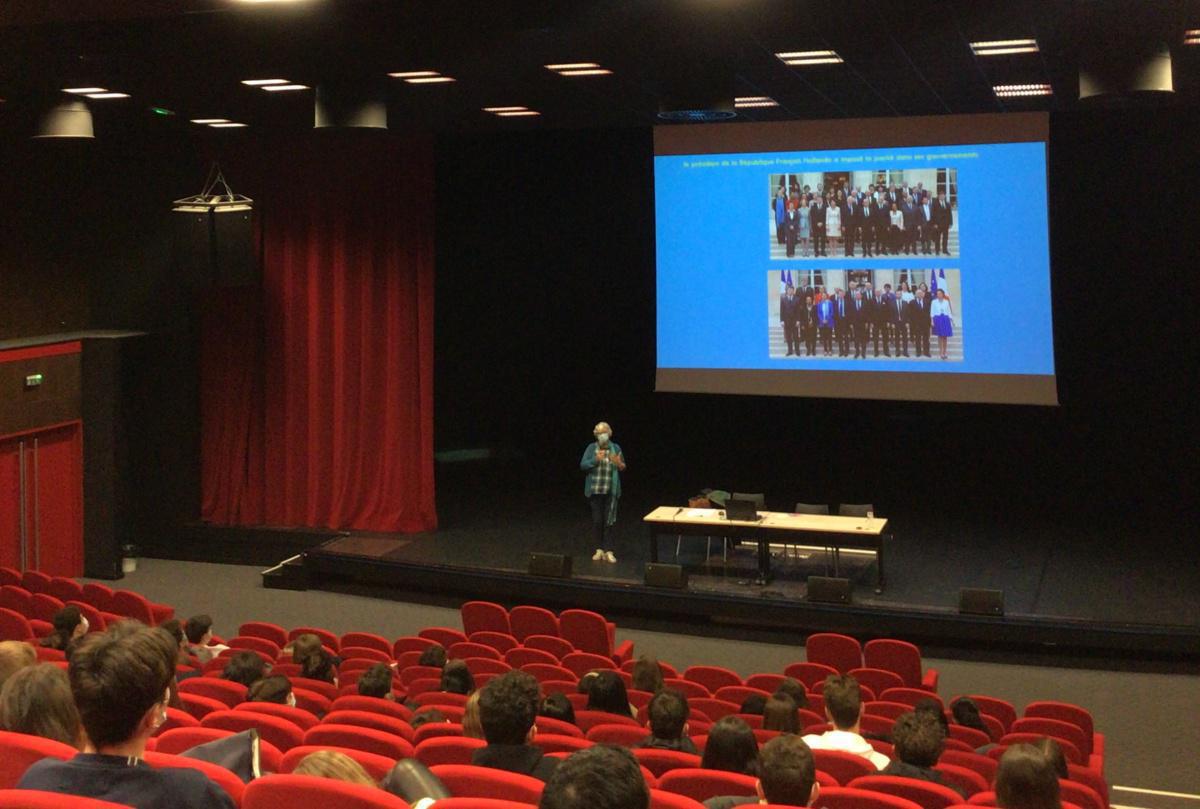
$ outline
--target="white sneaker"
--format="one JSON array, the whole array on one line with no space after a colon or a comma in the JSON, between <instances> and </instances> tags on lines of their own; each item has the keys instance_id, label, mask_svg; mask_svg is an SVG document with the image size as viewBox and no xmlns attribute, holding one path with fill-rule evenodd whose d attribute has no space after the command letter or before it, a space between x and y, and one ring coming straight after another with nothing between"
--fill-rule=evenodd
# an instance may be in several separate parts
<instances>
[{"instance_id":1,"label":"white sneaker","mask_svg":"<svg viewBox=\"0 0 1200 809\"><path fill-rule=\"evenodd\" d=\"M617 561L615 555L612 551L608 551L604 553L604 558L607 562L612 563L616 563Z\"/></svg>"},{"instance_id":2,"label":"white sneaker","mask_svg":"<svg viewBox=\"0 0 1200 809\"><path fill-rule=\"evenodd\" d=\"M592 557L592 561L605 561L605 552L601 549L597 548L594 553Z\"/></svg>"}]
</instances>

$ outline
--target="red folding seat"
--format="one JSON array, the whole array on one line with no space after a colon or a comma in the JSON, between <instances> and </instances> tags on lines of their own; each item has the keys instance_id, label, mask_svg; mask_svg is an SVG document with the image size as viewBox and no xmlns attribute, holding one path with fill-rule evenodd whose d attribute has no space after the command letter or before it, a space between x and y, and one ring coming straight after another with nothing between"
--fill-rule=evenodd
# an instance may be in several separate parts
<instances>
[{"instance_id":1,"label":"red folding seat","mask_svg":"<svg viewBox=\"0 0 1200 809\"><path fill-rule=\"evenodd\" d=\"M560 635L574 645L577 650L609 657L618 665L632 657L633 643L627 640L617 645L615 639L615 624L605 620L603 616L591 611L579 609L563 610L559 617Z\"/></svg>"},{"instance_id":2,"label":"red folding seat","mask_svg":"<svg viewBox=\"0 0 1200 809\"><path fill-rule=\"evenodd\" d=\"M798 680L810 691L819 691L827 677L836 676L839 672L832 667L821 663L811 662L801 662L788 665L783 672L785 676Z\"/></svg>"},{"instance_id":3,"label":"red folding seat","mask_svg":"<svg viewBox=\"0 0 1200 809\"><path fill-rule=\"evenodd\" d=\"M968 727L951 723L948 729L950 738L956 739L962 741L974 750L992 743L992 739L988 734L973 728Z\"/></svg>"},{"instance_id":4,"label":"red folding seat","mask_svg":"<svg viewBox=\"0 0 1200 809\"><path fill-rule=\"evenodd\" d=\"M475 752L488 744L481 739L456 736L446 736L426 739L415 747L415 755L417 760L428 767L450 764L471 764Z\"/></svg>"},{"instance_id":5,"label":"red folding seat","mask_svg":"<svg viewBox=\"0 0 1200 809\"><path fill-rule=\"evenodd\" d=\"M761 728L751 729L760 747L775 738L781 735L781 731L767 730Z\"/></svg>"},{"instance_id":6,"label":"red folding seat","mask_svg":"<svg viewBox=\"0 0 1200 809\"><path fill-rule=\"evenodd\" d=\"M576 650L573 644L558 636L538 634L530 634L519 643L526 648L539 650L549 653L559 660Z\"/></svg>"},{"instance_id":7,"label":"red folding seat","mask_svg":"<svg viewBox=\"0 0 1200 809\"><path fill-rule=\"evenodd\" d=\"M743 721L752 729L760 729L762 726L764 717L760 714L747 714L739 713L734 715Z\"/></svg>"},{"instance_id":8,"label":"red folding seat","mask_svg":"<svg viewBox=\"0 0 1200 809\"><path fill-rule=\"evenodd\" d=\"M179 696L185 710L195 718L200 719L213 712L227 709L231 706L220 700L198 694L187 693L180 690Z\"/></svg>"},{"instance_id":9,"label":"red folding seat","mask_svg":"<svg viewBox=\"0 0 1200 809\"><path fill-rule=\"evenodd\" d=\"M547 651L519 646L504 653L504 659L511 667L520 668L529 664L536 664L556 666L560 665L560 659Z\"/></svg>"},{"instance_id":10,"label":"red folding seat","mask_svg":"<svg viewBox=\"0 0 1200 809\"><path fill-rule=\"evenodd\" d=\"M57 792L24 789L0 790L0 809L128 809L127 805L114 803L99 799L67 795Z\"/></svg>"},{"instance_id":11,"label":"red folding seat","mask_svg":"<svg viewBox=\"0 0 1200 809\"><path fill-rule=\"evenodd\" d=\"M889 742L884 741L880 739L865 739L875 751L881 753L889 758L894 758L894 746Z\"/></svg>"},{"instance_id":12,"label":"red folding seat","mask_svg":"<svg viewBox=\"0 0 1200 809\"><path fill-rule=\"evenodd\" d=\"M817 724L822 724L828 721L825 717L810 709L798 708L799 720L801 727Z\"/></svg>"},{"instance_id":13,"label":"red folding seat","mask_svg":"<svg viewBox=\"0 0 1200 809\"><path fill-rule=\"evenodd\" d=\"M751 688L757 689L771 694L776 691L786 678L785 675L769 673L758 673L747 677L745 681L745 686Z\"/></svg>"},{"instance_id":14,"label":"red folding seat","mask_svg":"<svg viewBox=\"0 0 1200 809\"><path fill-rule=\"evenodd\" d=\"M853 669L863 667L863 657L861 644L855 639L846 635L835 633L816 633L808 636L805 645L807 662L819 663L830 667L841 673L846 673Z\"/></svg>"},{"instance_id":15,"label":"red folding seat","mask_svg":"<svg viewBox=\"0 0 1200 809\"><path fill-rule=\"evenodd\" d=\"M14 585L2 585L0 589L0 608L9 609L27 618L33 617L32 594L23 587Z\"/></svg>"},{"instance_id":16,"label":"red folding seat","mask_svg":"<svg viewBox=\"0 0 1200 809\"><path fill-rule=\"evenodd\" d=\"M340 648L340 642L338 636L334 633L328 630L316 627L308 626L303 626L294 628L288 632L288 642L293 641L302 634L313 634L319 638L323 646L327 647L332 653L337 653Z\"/></svg>"},{"instance_id":17,"label":"red folding seat","mask_svg":"<svg viewBox=\"0 0 1200 809\"><path fill-rule=\"evenodd\" d=\"M876 774L878 770L873 763L861 756L847 752L831 750L812 750L817 769L828 774L837 780L840 784L847 785L856 778L863 776Z\"/></svg>"},{"instance_id":18,"label":"red folding seat","mask_svg":"<svg viewBox=\"0 0 1200 809\"><path fill-rule=\"evenodd\" d=\"M32 618L48 622L52 622L55 616L64 606L64 602L52 595L43 592L33 593L31 601L32 609Z\"/></svg>"},{"instance_id":19,"label":"red folding seat","mask_svg":"<svg viewBox=\"0 0 1200 809\"><path fill-rule=\"evenodd\" d=\"M318 716L322 716L329 712L332 700L324 695L299 687L293 687L293 693L296 703L296 707L300 708Z\"/></svg>"},{"instance_id":20,"label":"red folding seat","mask_svg":"<svg viewBox=\"0 0 1200 809\"><path fill-rule=\"evenodd\" d=\"M74 747L60 742L36 736L0 730L0 789L13 789L27 769L35 762L48 757L67 760L73 757L77 752Z\"/></svg>"},{"instance_id":21,"label":"red folding seat","mask_svg":"<svg viewBox=\"0 0 1200 809\"><path fill-rule=\"evenodd\" d=\"M290 678L293 688L301 688L321 695L331 701L337 698L337 687L332 683L320 680L295 676Z\"/></svg>"},{"instance_id":22,"label":"red folding seat","mask_svg":"<svg viewBox=\"0 0 1200 809\"><path fill-rule=\"evenodd\" d=\"M1069 780L1081 784L1090 788L1100 796L1106 808L1110 805L1108 784L1103 774L1088 766L1068 763Z\"/></svg>"},{"instance_id":23,"label":"red folding seat","mask_svg":"<svg viewBox=\"0 0 1200 809\"><path fill-rule=\"evenodd\" d=\"M433 706L463 709L469 699L468 695L438 691L430 691L418 695L409 700L414 703L421 706Z\"/></svg>"},{"instance_id":24,"label":"red folding seat","mask_svg":"<svg viewBox=\"0 0 1200 809\"><path fill-rule=\"evenodd\" d=\"M255 701L248 701L239 704L233 709L239 711L247 711L272 716L286 720L297 726L301 731L305 731L319 723L318 716L302 708L283 704Z\"/></svg>"},{"instance_id":25,"label":"red folding seat","mask_svg":"<svg viewBox=\"0 0 1200 809\"><path fill-rule=\"evenodd\" d=\"M680 675L677 669L670 664L663 661L658 661L658 665L661 673L664 679L679 679ZM632 672L638 661L631 658L621 664L620 670L633 673Z\"/></svg>"},{"instance_id":26,"label":"red folding seat","mask_svg":"<svg viewBox=\"0 0 1200 809\"><path fill-rule=\"evenodd\" d=\"M638 721L632 717L600 711L583 709L575 711L576 725L586 734L593 727L604 724L622 724L637 727L644 730Z\"/></svg>"},{"instance_id":27,"label":"red folding seat","mask_svg":"<svg viewBox=\"0 0 1200 809\"><path fill-rule=\"evenodd\" d=\"M342 747L301 745L293 748L283 755L280 765L276 772L285 774L292 773L305 757L315 752L324 751L334 751L339 752L351 758L361 765L371 778L377 781L381 780L389 773L396 763L394 759L360 750Z\"/></svg>"},{"instance_id":28,"label":"red folding seat","mask_svg":"<svg viewBox=\"0 0 1200 809\"><path fill-rule=\"evenodd\" d=\"M1001 699L980 695L970 695L970 697L977 705L981 714L996 718L1002 726L1003 731L1000 735L1008 732L1012 724L1017 719L1017 713L1012 703Z\"/></svg>"},{"instance_id":29,"label":"red folding seat","mask_svg":"<svg viewBox=\"0 0 1200 809\"><path fill-rule=\"evenodd\" d=\"M508 610L496 603L486 601L477 600L466 602L459 608L464 631L468 636L478 631L489 631L507 634L511 634L511 630Z\"/></svg>"},{"instance_id":30,"label":"red folding seat","mask_svg":"<svg viewBox=\"0 0 1200 809\"><path fill-rule=\"evenodd\" d=\"M384 714L405 721L411 719L412 711L401 703L381 698L357 695L339 696L331 705L331 710L351 710L366 711Z\"/></svg>"},{"instance_id":31,"label":"red folding seat","mask_svg":"<svg viewBox=\"0 0 1200 809\"><path fill-rule=\"evenodd\" d=\"M860 731L865 733L890 737L891 732L895 722L894 717L864 713L860 719ZM809 725L802 725L806 730Z\"/></svg>"},{"instance_id":32,"label":"red folding seat","mask_svg":"<svg viewBox=\"0 0 1200 809\"><path fill-rule=\"evenodd\" d=\"M547 733L537 735L534 744L543 750L544 755L563 754L569 754L578 750L590 748L594 743L580 736Z\"/></svg>"},{"instance_id":33,"label":"red folding seat","mask_svg":"<svg viewBox=\"0 0 1200 809\"><path fill-rule=\"evenodd\" d=\"M30 569L23 572L22 577L22 586L32 594L50 592L51 577L43 572Z\"/></svg>"},{"instance_id":34,"label":"red folding seat","mask_svg":"<svg viewBox=\"0 0 1200 809\"><path fill-rule=\"evenodd\" d=\"M880 717L885 717L891 720L894 720L904 713L912 712L913 706L899 702L877 700L863 703L863 714Z\"/></svg>"},{"instance_id":35,"label":"red folding seat","mask_svg":"<svg viewBox=\"0 0 1200 809\"><path fill-rule=\"evenodd\" d=\"M647 708L649 703L653 699L654 694L650 692L638 690L627 686L627 697L630 704L639 711L644 708Z\"/></svg>"},{"instance_id":36,"label":"red folding seat","mask_svg":"<svg viewBox=\"0 0 1200 809\"><path fill-rule=\"evenodd\" d=\"M57 662L66 661L66 656L64 652L51 648L38 645L35 648L36 659L39 661L50 662Z\"/></svg>"},{"instance_id":37,"label":"red folding seat","mask_svg":"<svg viewBox=\"0 0 1200 809\"><path fill-rule=\"evenodd\" d=\"M540 681L541 689L543 694L548 695L554 693L560 693L566 695L569 699L572 694L577 694L578 681L573 679L567 680L552 679ZM582 695L586 701L586 695Z\"/></svg>"},{"instance_id":38,"label":"red folding seat","mask_svg":"<svg viewBox=\"0 0 1200 809\"><path fill-rule=\"evenodd\" d=\"M998 741L998 746L1006 748L1011 745L1023 743L1030 744L1036 744L1049 734L1042 732L1009 732ZM1090 763L1074 743L1066 739L1051 736L1058 744L1068 762L1073 764L1086 765ZM989 751L989 755L993 753L995 749Z\"/></svg>"},{"instance_id":39,"label":"red folding seat","mask_svg":"<svg viewBox=\"0 0 1200 809\"><path fill-rule=\"evenodd\" d=\"M444 627L428 627L419 631L418 636L432 640L446 648L447 650L456 643L468 641L465 633L455 629Z\"/></svg>"},{"instance_id":40,"label":"red folding seat","mask_svg":"<svg viewBox=\"0 0 1200 809\"><path fill-rule=\"evenodd\" d=\"M713 698L736 704L740 706L749 698L753 696L765 699L769 698L773 692L769 692L761 689L743 685L733 685L720 688L714 692Z\"/></svg>"},{"instance_id":41,"label":"red folding seat","mask_svg":"<svg viewBox=\"0 0 1200 809\"><path fill-rule=\"evenodd\" d=\"M583 693L579 693L574 689L569 693L563 693L571 704L576 713L582 710L586 710L589 699L589 695ZM543 691L545 694L545 689L543 686Z\"/></svg>"},{"instance_id":42,"label":"red folding seat","mask_svg":"<svg viewBox=\"0 0 1200 809\"><path fill-rule=\"evenodd\" d=\"M848 674L854 678L863 687L868 687L875 695L880 695L891 689L904 687L904 680L897 673L877 668L862 667L851 670Z\"/></svg>"},{"instance_id":43,"label":"red folding seat","mask_svg":"<svg viewBox=\"0 0 1200 809\"><path fill-rule=\"evenodd\" d=\"M990 791L975 794L968 799L968 805L973 806L986 806L993 807L997 806L996 792ZM1060 793L1060 802L1062 809L1082 809L1084 808L1065 799Z\"/></svg>"},{"instance_id":44,"label":"red folding seat","mask_svg":"<svg viewBox=\"0 0 1200 809\"><path fill-rule=\"evenodd\" d=\"M193 727L181 727L173 728L156 736L155 752L178 755L196 746L233 735L235 731L211 727L202 727L198 725Z\"/></svg>"},{"instance_id":45,"label":"red folding seat","mask_svg":"<svg viewBox=\"0 0 1200 809\"><path fill-rule=\"evenodd\" d=\"M563 657L560 665L569 670L577 677L581 677L591 671L598 670L612 670L616 668L613 663L611 657L587 652L575 651Z\"/></svg>"},{"instance_id":46,"label":"red folding seat","mask_svg":"<svg viewBox=\"0 0 1200 809\"><path fill-rule=\"evenodd\" d=\"M489 658L469 657L464 660L468 669L475 679L484 674L502 674L509 671L513 668L503 661ZM481 684L476 682L477 687Z\"/></svg>"},{"instance_id":47,"label":"red folding seat","mask_svg":"<svg viewBox=\"0 0 1200 809\"><path fill-rule=\"evenodd\" d=\"M699 809L705 805L689 797L675 793L651 787L649 809Z\"/></svg>"},{"instance_id":48,"label":"red folding seat","mask_svg":"<svg viewBox=\"0 0 1200 809\"><path fill-rule=\"evenodd\" d=\"M203 773L230 796L236 806L241 805L245 784L231 771L216 764L188 757L157 752L147 751L142 758L144 762L155 769L172 768L188 768L197 770Z\"/></svg>"},{"instance_id":49,"label":"red folding seat","mask_svg":"<svg viewBox=\"0 0 1200 809\"><path fill-rule=\"evenodd\" d=\"M539 735L537 738L541 739L541 734L548 734L574 736L580 738L584 738L584 732L577 726L568 722L550 717L544 716L537 716L535 722Z\"/></svg>"},{"instance_id":50,"label":"red folding seat","mask_svg":"<svg viewBox=\"0 0 1200 809\"><path fill-rule=\"evenodd\" d=\"M647 729L639 725L630 725L621 723L613 724L604 724L594 725L586 732L586 739L594 743L607 744L632 748L646 739L648 734Z\"/></svg>"},{"instance_id":51,"label":"red folding seat","mask_svg":"<svg viewBox=\"0 0 1200 809\"><path fill-rule=\"evenodd\" d=\"M975 749L965 742L955 738L947 737L943 741L943 750L955 750L963 752L973 752Z\"/></svg>"},{"instance_id":52,"label":"red folding seat","mask_svg":"<svg viewBox=\"0 0 1200 809\"><path fill-rule=\"evenodd\" d=\"M685 796L701 802L717 796L730 795L753 796L757 794L757 780L755 776L723 771L698 768L680 769L671 770L663 774L659 781L659 789Z\"/></svg>"},{"instance_id":53,"label":"red folding seat","mask_svg":"<svg viewBox=\"0 0 1200 809\"><path fill-rule=\"evenodd\" d=\"M521 666L521 670L530 674L540 682L552 680L578 681L578 674L562 666L539 663L532 663Z\"/></svg>"},{"instance_id":54,"label":"red folding seat","mask_svg":"<svg viewBox=\"0 0 1200 809\"><path fill-rule=\"evenodd\" d=\"M242 710L215 711L201 719L201 727L211 727L240 732L252 728L256 728L260 737L283 752L301 744L304 736L304 731L292 721L268 714Z\"/></svg>"},{"instance_id":55,"label":"red folding seat","mask_svg":"<svg viewBox=\"0 0 1200 809\"><path fill-rule=\"evenodd\" d=\"M544 608L530 605L521 605L513 608L509 612L510 630L512 635L523 643L530 635L545 635L561 637L560 624L559 619L551 611Z\"/></svg>"},{"instance_id":56,"label":"red folding seat","mask_svg":"<svg viewBox=\"0 0 1200 809\"><path fill-rule=\"evenodd\" d=\"M358 749L396 759L412 757L414 745L399 735L358 725L345 725L329 723L322 723L304 733L303 744L323 746L328 745Z\"/></svg>"},{"instance_id":57,"label":"red folding seat","mask_svg":"<svg viewBox=\"0 0 1200 809\"><path fill-rule=\"evenodd\" d=\"M941 774L944 783L955 786L962 790L968 798L973 795L990 789L990 782L974 769L939 761L933 769ZM1096 809L1104 809L1103 806Z\"/></svg>"},{"instance_id":58,"label":"red folding seat","mask_svg":"<svg viewBox=\"0 0 1200 809\"><path fill-rule=\"evenodd\" d=\"M284 809L288 807L326 806L341 809L408 809L409 804L402 799L382 789L320 777L291 774L275 774L254 780L246 787L241 809Z\"/></svg>"},{"instance_id":59,"label":"red folding seat","mask_svg":"<svg viewBox=\"0 0 1200 809\"><path fill-rule=\"evenodd\" d=\"M185 710L168 707L166 709L166 719L155 731L154 736L158 737L171 730L181 728L195 728L200 726L200 721Z\"/></svg>"},{"instance_id":60,"label":"red folding seat","mask_svg":"<svg viewBox=\"0 0 1200 809\"><path fill-rule=\"evenodd\" d=\"M1026 717L1018 718L1011 726L1010 733L1033 733L1047 736L1059 741L1066 740L1078 749L1083 757L1083 763L1087 763L1091 755L1091 747L1092 739L1076 724L1055 719L1039 717Z\"/></svg>"},{"instance_id":61,"label":"red folding seat","mask_svg":"<svg viewBox=\"0 0 1200 809\"><path fill-rule=\"evenodd\" d=\"M280 648L288 644L288 633L283 627L273 623L257 621L250 621L240 625L237 634L241 636L248 636L259 637L274 643Z\"/></svg>"},{"instance_id":62,"label":"red folding seat","mask_svg":"<svg viewBox=\"0 0 1200 809\"><path fill-rule=\"evenodd\" d=\"M116 590L113 595L112 601L113 613L138 620L150 626L155 626L174 617L174 608L163 604L153 603L140 594L126 590Z\"/></svg>"},{"instance_id":63,"label":"red folding seat","mask_svg":"<svg viewBox=\"0 0 1200 809\"><path fill-rule=\"evenodd\" d=\"M671 770L683 768L694 769L701 767L701 756L678 751L649 748L637 748L632 751L640 764L650 770L656 777L661 779L665 773Z\"/></svg>"},{"instance_id":64,"label":"red folding seat","mask_svg":"<svg viewBox=\"0 0 1200 809\"><path fill-rule=\"evenodd\" d=\"M178 686L180 694L194 694L218 700L231 708L244 701L248 690L246 686L235 682L214 677L202 676L183 680Z\"/></svg>"},{"instance_id":65,"label":"red folding seat","mask_svg":"<svg viewBox=\"0 0 1200 809\"><path fill-rule=\"evenodd\" d=\"M533 804L539 803L544 783L538 779L525 775L492 768L469 765L441 765L431 768L431 772L439 779L455 797L496 798Z\"/></svg>"},{"instance_id":66,"label":"red folding seat","mask_svg":"<svg viewBox=\"0 0 1200 809\"><path fill-rule=\"evenodd\" d=\"M942 711L945 711L945 706L940 697L928 690L907 687L889 688L878 695L878 700L903 703L912 706L923 700L932 700L936 702Z\"/></svg>"},{"instance_id":67,"label":"red folding seat","mask_svg":"<svg viewBox=\"0 0 1200 809\"><path fill-rule=\"evenodd\" d=\"M402 655L407 652L416 652L419 658L419 654L429 647L441 645L438 642L425 637L415 636L405 636L394 640L392 648L393 656L401 667L404 665L399 662Z\"/></svg>"},{"instance_id":68,"label":"red folding seat","mask_svg":"<svg viewBox=\"0 0 1200 809\"><path fill-rule=\"evenodd\" d=\"M249 650L258 652L273 661L280 655L281 647L272 641L256 636L244 636L240 635L228 639L225 643L233 650Z\"/></svg>"},{"instance_id":69,"label":"red folding seat","mask_svg":"<svg viewBox=\"0 0 1200 809\"><path fill-rule=\"evenodd\" d=\"M1094 722L1090 712L1079 706L1069 703L1054 701L1035 701L1027 705L1024 712L1024 718L1041 718L1052 719L1073 724L1080 728L1088 741L1082 751L1085 755L1097 754L1104 755L1104 735L1095 732Z\"/></svg>"},{"instance_id":70,"label":"red folding seat","mask_svg":"<svg viewBox=\"0 0 1200 809\"><path fill-rule=\"evenodd\" d=\"M488 658L501 661L504 657L499 651L486 645L469 641L459 641L447 647L447 659Z\"/></svg>"},{"instance_id":71,"label":"red folding seat","mask_svg":"<svg viewBox=\"0 0 1200 809\"><path fill-rule=\"evenodd\" d=\"M323 718L322 722L328 724L349 725L370 728L399 736L409 742L414 742L415 734L414 730L409 723L403 720L375 712L345 709L347 710L332 711Z\"/></svg>"},{"instance_id":72,"label":"red folding seat","mask_svg":"<svg viewBox=\"0 0 1200 809\"><path fill-rule=\"evenodd\" d=\"M429 722L419 726L415 730L415 742L417 746L428 739L446 737L463 737L463 730L461 724L452 722Z\"/></svg>"},{"instance_id":73,"label":"red folding seat","mask_svg":"<svg viewBox=\"0 0 1200 809\"><path fill-rule=\"evenodd\" d=\"M468 638L470 642L483 644L494 649L503 655L508 651L521 645L517 639L508 633L481 630L470 634Z\"/></svg>"},{"instance_id":74,"label":"red folding seat","mask_svg":"<svg viewBox=\"0 0 1200 809\"><path fill-rule=\"evenodd\" d=\"M404 668L399 670L400 677L402 682L407 685L418 679L437 679L440 681L442 671L439 667L415 665Z\"/></svg>"},{"instance_id":75,"label":"red folding seat","mask_svg":"<svg viewBox=\"0 0 1200 809\"><path fill-rule=\"evenodd\" d=\"M21 586L22 582L21 572L14 568L7 566L0 566L0 586L7 585L12 585Z\"/></svg>"},{"instance_id":76,"label":"red folding seat","mask_svg":"<svg viewBox=\"0 0 1200 809\"><path fill-rule=\"evenodd\" d=\"M712 696L707 687L699 683L689 680L681 678L664 678L664 687L671 689L676 690L684 694L688 699L709 698Z\"/></svg>"},{"instance_id":77,"label":"red folding seat","mask_svg":"<svg viewBox=\"0 0 1200 809\"><path fill-rule=\"evenodd\" d=\"M739 686L743 685L741 677L731 670L717 666L697 665L688 667L683 674L684 679L704 685L710 692L714 693L722 687L731 686Z\"/></svg>"},{"instance_id":78,"label":"red folding seat","mask_svg":"<svg viewBox=\"0 0 1200 809\"><path fill-rule=\"evenodd\" d=\"M709 720L715 722L724 717L738 712L740 706L736 703L728 702L712 698L696 698L688 700L690 709L701 713Z\"/></svg>"},{"instance_id":79,"label":"red folding seat","mask_svg":"<svg viewBox=\"0 0 1200 809\"><path fill-rule=\"evenodd\" d=\"M73 579L59 576L51 577L50 584L45 592L56 597L65 603L72 601L85 601L84 597L83 588L80 584Z\"/></svg>"},{"instance_id":80,"label":"red folding seat","mask_svg":"<svg viewBox=\"0 0 1200 809\"><path fill-rule=\"evenodd\" d=\"M532 804L488 798L444 798L430 805L429 809L536 809Z\"/></svg>"},{"instance_id":81,"label":"red folding seat","mask_svg":"<svg viewBox=\"0 0 1200 809\"><path fill-rule=\"evenodd\" d=\"M923 809L921 805L905 798L880 792L842 786L822 788L819 793L819 802L822 809ZM756 809L765 809L761 806Z\"/></svg>"},{"instance_id":82,"label":"red folding seat","mask_svg":"<svg viewBox=\"0 0 1200 809\"><path fill-rule=\"evenodd\" d=\"M352 655L360 653L368 653L372 655L383 654L364 647L351 647L342 651L343 661L338 667L339 684L346 673L354 671L365 671L380 663L388 663L388 660L381 660L374 657L363 657L351 656L347 657L347 651ZM396 677L400 677L397 672Z\"/></svg>"},{"instance_id":83,"label":"red folding seat","mask_svg":"<svg viewBox=\"0 0 1200 809\"><path fill-rule=\"evenodd\" d=\"M84 600L91 604L100 611L110 613L114 612L113 607L113 601L114 591L107 586L99 583L90 582L82 585L84 596Z\"/></svg>"},{"instance_id":84,"label":"red folding seat","mask_svg":"<svg viewBox=\"0 0 1200 809\"><path fill-rule=\"evenodd\" d=\"M387 639L380 635L366 632L348 632L340 636L338 648L344 651L348 647L360 647L374 649L384 653L391 660L392 645Z\"/></svg>"},{"instance_id":85,"label":"red folding seat","mask_svg":"<svg viewBox=\"0 0 1200 809\"><path fill-rule=\"evenodd\" d=\"M904 681L904 686L936 692L938 681L938 673L936 669L923 670L923 666L920 651L914 644L904 641L892 639L876 639L867 642L863 650L863 656L866 666L891 671L898 674Z\"/></svg>"},{"instance_id":86,"label":"red folding seat","mask_svg":"<svg viewBox=\"0 0 1200 809\"><path fill-rule=\"evenodd\" d=\"M985 755L973 752L969 753L955 750L943 750L939 758L939 764L947 764L970 769L982 776L987 784L991 785L994 781L998 767L998 761Z\"/></svg>"},{"instance_id":87,"label":"red folding seat","mask_svg":"<svg viewBox=\"0 0 1200 809\"><path fill-rule=\"evenodd\" d=\"M439 692L441 687L441 683L440 678L417 678L405 684L409 701L414 701L416 697L428 692Z\"/></svg>"}]
</instances>

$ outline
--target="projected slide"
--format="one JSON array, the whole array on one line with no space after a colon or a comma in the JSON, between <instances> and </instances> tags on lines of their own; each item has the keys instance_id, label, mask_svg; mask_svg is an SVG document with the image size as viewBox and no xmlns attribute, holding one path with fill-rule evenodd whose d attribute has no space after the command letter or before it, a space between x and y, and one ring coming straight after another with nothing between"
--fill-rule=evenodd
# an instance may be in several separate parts
<instances>
[{"instance_id":1,"label":"projected slide","mask_svg":"<svg viewBox=\"0 0 1200 809\"><path fill-rule=\"evenodd\" d=\"M1051 307L1046 178L1046 118L1041 114L876 121L674 127L656 129L657 390L891 399L1056 404Z\"/></svg>"}]
</instances>

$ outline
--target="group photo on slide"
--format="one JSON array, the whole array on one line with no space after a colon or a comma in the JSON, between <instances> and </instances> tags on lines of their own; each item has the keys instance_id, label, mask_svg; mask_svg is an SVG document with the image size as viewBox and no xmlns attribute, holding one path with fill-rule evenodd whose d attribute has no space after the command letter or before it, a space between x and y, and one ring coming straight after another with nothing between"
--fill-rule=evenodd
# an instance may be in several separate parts
<instances>
[{"instance_id":1,"label":"group photo on slide","mask_svg":"<svg viewBox=\"0 0 1200 809\"><path fill-rule=\"evenodd\" d=\"M794 259L836 257L872 257L925 255L958 257L959 253L957 210L957 169L948 168L769 174L770 226L770 259Z\"/></svg>"},{"instance_id":2,"label":"group photo on slide","mask_svg":"<svg viewBox=\"0 0 1200 809\"><path fill-rule=\"evenodd\" d=\"M793 272L789 269L767 271L768 351L772 359L859 359L964 361L961 301L961 273L959 269L836 269Z\"/></svg>"}]
</instances>

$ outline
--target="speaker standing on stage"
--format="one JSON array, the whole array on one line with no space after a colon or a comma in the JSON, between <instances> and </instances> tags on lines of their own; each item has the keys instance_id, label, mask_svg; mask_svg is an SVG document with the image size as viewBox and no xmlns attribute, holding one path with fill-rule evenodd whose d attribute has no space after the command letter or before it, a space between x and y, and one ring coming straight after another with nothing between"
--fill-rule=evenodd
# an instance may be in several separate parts
<instances>
[{"instance_id":1,"label":"speaker standing on stage","mask_svg":"<svg viewBox=\"0 0 1200 809\"><path fill-rule=\"evenodd\" d=\"M581 470L586 473L584 493L588 499L591 510L592 522L598 547L592 557L593 561L616 562L615 552L608 548L610 531L616 520L618 502L621 492L619 473L625 470L626 466L621 449L615 442L611 441L612 429L606 422L599 422L594 429L595 441L588 445L583 454L580 465Z\"/></svg>"}]
</instances>

